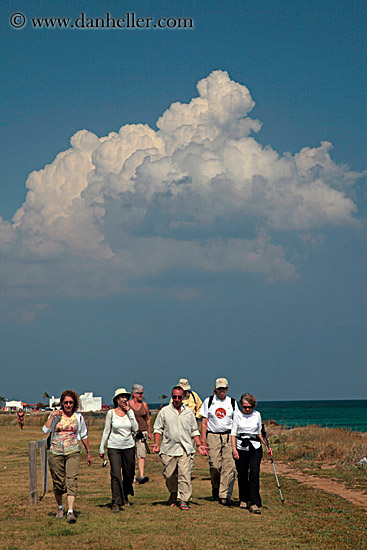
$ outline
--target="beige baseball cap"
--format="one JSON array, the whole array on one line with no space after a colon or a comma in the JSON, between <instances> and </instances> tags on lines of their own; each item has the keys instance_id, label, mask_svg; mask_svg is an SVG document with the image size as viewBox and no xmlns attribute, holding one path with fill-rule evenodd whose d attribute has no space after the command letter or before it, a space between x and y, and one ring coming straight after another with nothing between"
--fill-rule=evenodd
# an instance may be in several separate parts
<instances>
[{"instance_id":1,"label":"beige baseball cap","mask_svg":"<svg viewBox=\"0 0 367 550\"><path fill-rule=\"evenodd\" d=\"M191 389L191 387L189 383L188 379L182 378L181 377L177 385L181 387L184 391L187 391Z\"/></svg>"},{"instance_id":2,"label":"beige baseball cap","mask_svg":"<svg viewBox=\"0 0 367 550\"><path fill-rule=\"evenodd\" d=\"M217 378L216 381L215 385L215 389L222 388L227 388L229 386L228 381L226 378Z\"/></svg>"}]
</instances>

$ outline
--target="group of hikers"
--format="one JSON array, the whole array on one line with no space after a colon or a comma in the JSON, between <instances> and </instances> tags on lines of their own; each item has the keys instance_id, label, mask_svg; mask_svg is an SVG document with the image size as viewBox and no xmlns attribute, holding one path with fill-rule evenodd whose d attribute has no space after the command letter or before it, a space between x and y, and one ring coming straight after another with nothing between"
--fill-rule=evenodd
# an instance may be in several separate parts
<instances>
[{"instance_id":1,"label":"group of hikers","mask_svg":"<svg viewBox=\"0 0 367 550\"><path fill-rule=\"evenodd\" d=\"M163 474L169 494L168 505L172 507L177 506L182 510L188 510L192 492L191 478L195 459L195 443L200 454L209 457L210 474L213 500L224 506L231 506L236 469L238 480L240 507L256 514L261 514L261 502L259 482L260 463L262 456L262 443L272 453L261 432L262 428L261 414L256 410L257 400L252 394L245 393L241 396L238 407L236 400L228 395L229 381L224 377L216 379L213 393L202 402L198 394L192 390L188 380L183 378L172 388L170 403L159 410L154 423L152 452L159 454L163 467ZM145 461L149 447L146 440L152 440L152 430L149 407L143 398L143 385L134 384L130 393L124 388L117 388L113 398L114 407L107 413L98 455L106 466L105 453L106 443L110 468L112 503L112 512L117 513L125 506L130 506L129 496L134 494L134 483L145 484L150 480L144 473ZM66 517L68 523L76 523L74 508L80 459L78 440L82 441L87 453L87 463L91 466L92 460L86 424L82 415L78 410L79 400L77 393L71 390L65 390L60 397L60 409L52 411L42 430L49 435L49 464L57 506L56 519ZM67 512L61 500L65 492L67 496ZM197 421L201 417L201 434ZM139 474L135 477L136 461Z\"/></svg>"}]
</instances>

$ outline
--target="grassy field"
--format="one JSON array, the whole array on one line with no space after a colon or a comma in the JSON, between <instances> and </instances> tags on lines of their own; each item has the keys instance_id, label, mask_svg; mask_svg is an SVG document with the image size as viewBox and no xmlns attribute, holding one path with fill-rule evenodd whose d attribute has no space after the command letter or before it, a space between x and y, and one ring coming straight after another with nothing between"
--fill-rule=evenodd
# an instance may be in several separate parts
<instances>
[{"instance_id":1,"label":"grassy field","mask_svg":"<svg viewBox=\"0 0 367 550\"><path fill-rule=\"evenodd\" d=\"M101 468L98 450L102 427L91 427L89 435L95 463L90 468L86 467L86 455L82 453L82 462L79 480L79 494L76 507L78 522L70 527L65 520L54 520L55 502L51 491L34 507L29 506L28 485L28 441L40 439L43 435L39 426L26 426L22 433L15 426L2 425L0 431L1 461L0 465L1 495L0 521L1 527L0 550L40 549L57 550L62 548L98 550L112 548L168 549L175 547L185 550L242 548L250 546L254 548L300 549L366 549L367 543L365 511L339 497L306 487L295 481L279 477L286 503L282 506L273 475L261 474L261 490L263 501L263 513L259 517L238 508L237 490L235 496L237 506L228 509L212 502L207 459L197 455L193 483L193 500L188 513L165 506L168 495L162 477L159 457L152 455L148 456L146 472L151 481L143 486L137 486L132 506L119 514L112 514L110 506L109 467Z\"/></svg>"}]
</instances>

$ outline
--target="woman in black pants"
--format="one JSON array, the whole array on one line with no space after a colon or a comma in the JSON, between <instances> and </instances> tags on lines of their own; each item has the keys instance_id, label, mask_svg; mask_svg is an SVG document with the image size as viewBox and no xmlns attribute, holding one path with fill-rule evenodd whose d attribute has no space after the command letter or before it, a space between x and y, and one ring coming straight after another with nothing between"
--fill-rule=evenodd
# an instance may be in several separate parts
<instances>
[{"instance_id":1,"label":"woman in black pants","mask_svg":"<svg viewBox=\"0 0 367 550\"><path fill-rule=\"evenodd\" d=\"M257 514L261 514L262 501L261 503L259 478L262 455L262 442L269 452L270 450L261 434L262 421L260 413L255 410L257 402L256 398L247 392L241 396L240 403L241 412L236 413L233 422L231 433L233 457L234 457L237 471L240 502L240 508L247 508L252 513Z\"/></svg>"},{"instance_id":2,"label":"woman in black pants","mask_svg":"<svg viewBox=\"0 0 367 550\"><path fill-rule=\"evenodd\" d=\"M115 391L113 402L115 408L108 411L99 451L99 455L103 460L104 456L104 448L107 441L108 456L110 461L111 473L112 512L120 512L121 507L130 505L128 496L134 494L133 487L133 482L135 470L135 442L132 434L138 430L138 425L133 411L130 407L128 401L131 394L124 388L120 388Z\"/></svg>"}]
</instances>

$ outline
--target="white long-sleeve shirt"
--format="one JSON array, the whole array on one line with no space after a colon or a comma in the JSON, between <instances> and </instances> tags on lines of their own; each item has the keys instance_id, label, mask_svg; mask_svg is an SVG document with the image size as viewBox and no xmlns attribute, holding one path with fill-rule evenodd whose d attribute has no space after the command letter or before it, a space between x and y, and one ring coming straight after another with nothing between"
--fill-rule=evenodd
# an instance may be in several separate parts
<instances>
[{"instance_id":1,"label":"white long-sleeve shirt","mask_svg":"<svg viewBox=\"0 0 367 550\"><path fill-rule=\"evenodd\" d=\"M138 431L138 425L134 413L131 409L127 412L125 416L121 417L115 413L114 409L110 409L107 413L106 417L105 426L102 436L99 453L103 454L106 443L108 439L107 447L115 449L125 449L133 447L135 444L132 433Z\"/></svg>"}]
</instances>

